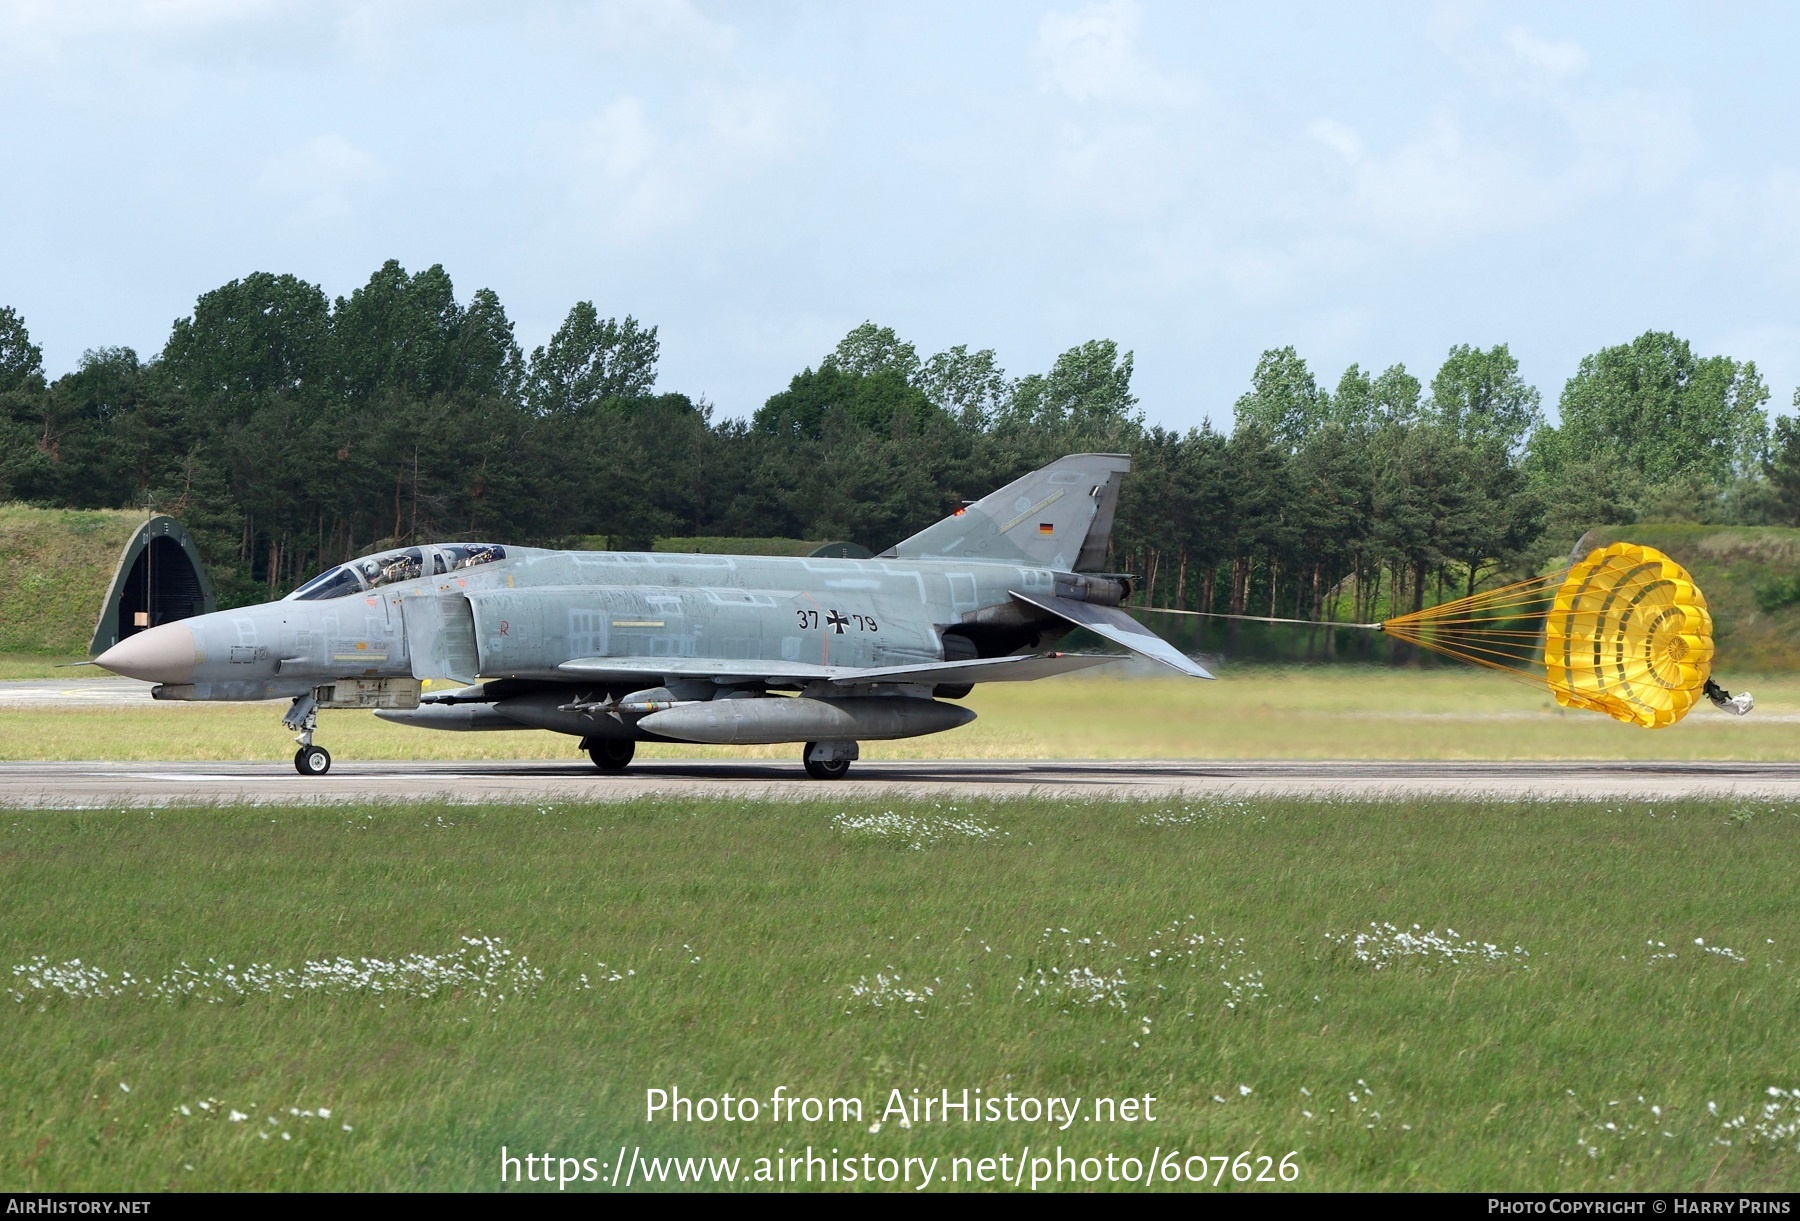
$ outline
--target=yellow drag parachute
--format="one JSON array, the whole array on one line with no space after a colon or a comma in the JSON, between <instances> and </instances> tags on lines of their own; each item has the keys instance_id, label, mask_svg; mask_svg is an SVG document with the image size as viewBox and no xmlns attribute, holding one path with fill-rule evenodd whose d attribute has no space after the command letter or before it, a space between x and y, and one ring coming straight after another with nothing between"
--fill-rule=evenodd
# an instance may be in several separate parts
<instances>
[{"instance_id":1,"label":"yellow drag parachute","mask_svg":"<svg viewBox=\"0 0 1800 1221\"><path fill-rule=\"evenodd\" d=\"M1621 543L1594 551L1569 569L1384 621L1382 631L1440 653L1505 671L1549 688L1560 705L1597 710L1621 721L1656 729L1676 723L1704 696L1714 652L1712 619L1704 596L1683 567L1653 548Z\"/></svg>"},{"instance_id":2,"label":"yellow drag parachute","mask_svg":"<svg viewBox=\"0 0 1800 1221\"><path fill-rule=\"evenodd\" d=\"M1701 697L1713 658L1712 620L1704 596L1683 568L1655 549L1621 543L1594 552L1573 567L1556 591L1546 622L1544 665L1549 686L1562 706L1589 708L1649 728L1665 727L1681 719Z\"/></svg>"}]
</instances>

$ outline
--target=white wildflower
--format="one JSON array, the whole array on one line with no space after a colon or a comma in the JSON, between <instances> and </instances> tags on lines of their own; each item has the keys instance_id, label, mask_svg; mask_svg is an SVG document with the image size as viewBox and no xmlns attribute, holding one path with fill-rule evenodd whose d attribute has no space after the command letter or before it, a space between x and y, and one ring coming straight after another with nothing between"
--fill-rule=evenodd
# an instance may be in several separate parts
<instances>
[{"instance_id":1,"label":"white wildflower","mask_svg":"<svg viewBox=\"0 0 1800 1221\"><path fill-rule=\"evenodd\" d=\"M915 987L906 984L897 970L890 965L883 971L878 971L872 980L865 975L849 986L848 999L878 1009L908 1007L921 1016L923 1007L932 1001L937 991L931 984Z\"/></svg>"},{"instance_id":2,"label":"white wildflower","mask_svg":"<svg viewBox=\"0 0 1800 1221\"><path fill-rule=\"evenodd\" d=\"M910 850L921 850L949 838L964 838L982 840L998 838L1008 834L997 827L972 817L911 816L888 811L877 815L852 815L840 813L833 816L830 823L845 835L861 835L904 843Z\"/></svg>"},{"instance_id":3,"label":"white wildflower","mask_svg":"<svg viewBox=\"0 0 1800 1221\"><path fill-rule=\"evenodd\" d=\"M204 972L182 963L158 981L136 980L128 974L115 984L105 972L84 966L77 960L53 966L42 956L13 968L14 978L37 990L83 999L130 995L145 999L201 999L211 1003L260 994L291 999L304 993L392 995L424 999L445 991L461 991L496 1001L534 992L546 976L523 956L516 956L499 938L461 937L461 947L442 955L413 954L395 960L338 958L306 961L297 968L277 968L272 963L218 964L210 959ZM21 1001L25 994L14 988L11 995Z\"/></svg>"},{"instance_id":4,"label":"white wildflower","mask_svg":"<svg viewBox=\"0 0 1800 1221\"><path fill-rule=\"evenodd\" d=\"M1390 923L1370 923L1370 932L1351 934L1327 934L1327 940L1349 949L1354 959L1380 970L1401 962L1415 962L1421 964L1513 963L1523 967L1530 954L1523 947L1515 945L1509 952L1494 944L1461 937L1448 927L1443 934L1414 924L1410 930L1403 930Z\"/></svg>"}]
</instances>

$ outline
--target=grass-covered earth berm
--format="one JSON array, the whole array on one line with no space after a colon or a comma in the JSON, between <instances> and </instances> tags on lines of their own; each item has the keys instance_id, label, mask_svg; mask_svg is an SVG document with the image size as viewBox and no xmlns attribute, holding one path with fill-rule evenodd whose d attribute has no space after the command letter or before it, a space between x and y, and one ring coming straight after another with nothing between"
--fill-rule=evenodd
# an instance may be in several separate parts
<instances>
[{"instance_id":1,"label":"grass-covered earth berm","mask_svg":"<svg viewBox=\"0 0 1800 1221\"><path fill-rule=\"evenodd\" d=\"M1792 901L1800 808L1766 803L1510 803L1301 801L840 803L703 800L589 806L250 808L8 812L0 832L1 1189L495 1189L502 1150L594 1158L609 1171L617 1151L740 1158L740 1179L778 1149L949 1159L1062 1149L1075 1156L1295 1154L1299 1189L1790 1189L1799 1178L1795 1013L1800 997L1800 915ZM888 1098L966 1088L992 1096L1155 1097L1154 1122L879 1123ZM645 1122L646 1090L678 1088L687 1096L859 1098L859 1121Z\"/></svg>"},{"instance_id":2,"label":"grass-covered earth berm","mask_svg":"<svg viewBox=\"0 0 1800 1221\"><path fill-rule=\"evenodd\" d=\"M1646 524L1598 528L1585 535L1580 546L1599 547L1622 540L1658 548L1689 570L1706 597L1714 620L1718 666L1768 672L1800 670L1800 530L1776 527L1733 527L1686 524Z\"/></svg>"},{"instance_id":3,"label":"grass-covered earth berm","mask_svg":"<svg viewBox=\"0 0 1800 1221\"><path fill-rule=\"evenodd\" d=\"M126 542L145 521L145 512L125 510L50 510L0 502L0 596L0 653L41 653L51 661L72 660L86 650Z\"/></svg>"}]
</instances>

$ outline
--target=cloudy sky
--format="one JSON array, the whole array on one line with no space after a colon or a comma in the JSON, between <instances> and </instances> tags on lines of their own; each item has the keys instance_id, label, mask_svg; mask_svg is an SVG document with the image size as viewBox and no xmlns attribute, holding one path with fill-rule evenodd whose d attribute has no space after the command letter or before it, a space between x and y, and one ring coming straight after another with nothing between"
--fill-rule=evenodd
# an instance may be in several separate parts
<instances>
[{"instance_id":1,"label":"cloudy sky","mask_svg":"<svg viewBox=\"0 0 1800 1221\"><path fill-rule=\"evenodd\" d=\"M864 318L893 326L926 353L957 343L994 348L1010 373L1038 371L1075 342L1105 336L1134 351L1145 414L1171 427L1228 421L1261 349L1293 343L1329 383L1352 361L1378 369L1398 360L1427 380L1450 344L1508 342L1550 405L1582 354L1651 329L1674 329L1703 351L1757 360L1784 411L1800 379L1800 7L1767 4L1616 5L1000 3L522 4L0 0L0 303L23 311L54 375L104 343L153 353L199 293L254 270L290 272L346 294L385 259L446 266L463 296L485 285L498 291L529 351L580 298L660 327L663 387L706 397L725 415L746 415Z\"/></svg>"}]
</instances>

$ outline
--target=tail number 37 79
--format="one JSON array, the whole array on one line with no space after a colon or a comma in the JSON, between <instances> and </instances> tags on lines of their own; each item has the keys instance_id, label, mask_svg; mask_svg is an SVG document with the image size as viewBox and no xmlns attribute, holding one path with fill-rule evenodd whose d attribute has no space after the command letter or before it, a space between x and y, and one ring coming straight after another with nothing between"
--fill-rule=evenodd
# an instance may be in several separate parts
<instances>
[{"instance_id":1,"label":"tail number 37 79","mask_svg":"<svg viewBox=\"0 0 1800 1221\"><path fill-rule=\"evenodd\" d=\"M841 612L835 609L827 609L821 619L821 612L816 609L796 609L798 627L807 630L827 630L842 636L850 628L860 632L879 632L878 621L871 615Z\"/></svg>"}]
</instances>

